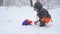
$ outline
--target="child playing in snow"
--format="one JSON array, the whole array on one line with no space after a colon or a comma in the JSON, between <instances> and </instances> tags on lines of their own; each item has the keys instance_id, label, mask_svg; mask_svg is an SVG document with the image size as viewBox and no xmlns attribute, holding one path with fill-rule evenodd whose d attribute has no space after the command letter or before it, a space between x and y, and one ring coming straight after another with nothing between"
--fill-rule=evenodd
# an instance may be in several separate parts
<instances>
[{"instance_id":1,"label":"child playing in snow","mask_svg":"<svg viewBox=\"0 0 60 34\"><path fill-rule=\"evenodd\" d=\"M43 8L41 2L40 4L39 0L36 0L36 3L34 5L34 10L36 10L37 14L37 15L39 18L40 19L35 22L35 23L39 21L40 22L40 26L42 27L46 25L45 23L47 23L51 21L51 17L47 10Z\"/></svg>"}]
</instances>

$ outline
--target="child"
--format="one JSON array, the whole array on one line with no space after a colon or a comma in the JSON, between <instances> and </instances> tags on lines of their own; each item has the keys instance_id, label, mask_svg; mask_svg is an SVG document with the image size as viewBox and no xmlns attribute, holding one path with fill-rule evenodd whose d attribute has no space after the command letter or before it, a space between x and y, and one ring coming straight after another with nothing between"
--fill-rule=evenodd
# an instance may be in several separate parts
<instances>
[{"instance_id":1,"label":"child","mask_svg":"<svg viewBox=\"0 0 60 34\"><path fill-rule=\"evenodd\" d=\"M39 18L40 19L35 22L35 23L39 21L40 22L40 26L42 27L46 25L45 23L47 23L51 21L51 17L47 10L43 8L41 3L38 1L34 4L34 10L36 10L37 14L37 15Z\"/></svg>"}]
</instances>

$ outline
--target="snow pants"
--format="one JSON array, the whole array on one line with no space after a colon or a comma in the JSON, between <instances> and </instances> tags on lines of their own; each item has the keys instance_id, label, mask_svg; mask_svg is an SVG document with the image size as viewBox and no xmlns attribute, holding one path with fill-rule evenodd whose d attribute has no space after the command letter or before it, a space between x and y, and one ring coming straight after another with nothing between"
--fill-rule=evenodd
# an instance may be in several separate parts
<instances>
[{"instance_id":1,"label":"snow pants","mask_svg":"<svg viewBox=\"0 0 60 34\"><path fill-rule=\"evenodd\" d=\"M44 21L42 21L42 17L40 15L37 15L39 18L40 25L38 26L43 27L46 25Z\"/></svg>"}]
</instances>

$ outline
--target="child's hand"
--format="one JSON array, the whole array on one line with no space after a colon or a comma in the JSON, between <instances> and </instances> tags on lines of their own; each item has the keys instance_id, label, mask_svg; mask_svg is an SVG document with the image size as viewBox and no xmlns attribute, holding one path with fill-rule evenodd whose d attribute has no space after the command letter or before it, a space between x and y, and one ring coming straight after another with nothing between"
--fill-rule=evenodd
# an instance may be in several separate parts
<instances>
[{"instance_id":1,"label":"child's hand","mask_svg":"<svg viewBox=\"0 0 60 34\"><path fill-rule=\"evenodd\" d=\"M37 21L35 21L34 24L37 25Z\"/></svg>"}]
</instances>

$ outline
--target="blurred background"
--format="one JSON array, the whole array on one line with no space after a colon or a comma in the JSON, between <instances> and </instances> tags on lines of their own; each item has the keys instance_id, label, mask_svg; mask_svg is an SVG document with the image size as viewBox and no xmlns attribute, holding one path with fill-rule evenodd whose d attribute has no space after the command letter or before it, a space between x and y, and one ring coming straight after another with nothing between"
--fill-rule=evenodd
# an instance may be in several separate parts
<instances>
[{"instance_id":1,"label":"blurred background","mask_svg":"<svg viewBox=\"0 0 60 34\"><path fill-rule=\"evenodd\" d=\"M34 5L35 1L36 0L0 0L0 6L4 6L8 7L11 6L20 6L18 7L23 6L30 6ZM45 9L50 9L55 8L60 6L60 0L40 0L41 4L46 7L48 7Z\"/></svg>"}]
</instances>

